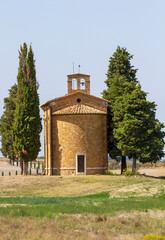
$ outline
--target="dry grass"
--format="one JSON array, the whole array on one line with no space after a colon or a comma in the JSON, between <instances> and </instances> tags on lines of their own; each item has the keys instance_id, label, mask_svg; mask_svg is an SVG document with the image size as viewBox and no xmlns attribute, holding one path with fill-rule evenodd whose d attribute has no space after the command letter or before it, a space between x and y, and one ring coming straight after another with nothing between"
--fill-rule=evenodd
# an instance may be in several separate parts
<instances>
[{"instance_id":1,"label":"dry grass","mask_svg":"<svg viewBox=\"0 0 165 240\"><path fill-rule=\"evenodd\" d=\"M0 217L0 225L1 239L5 240L10 239L18 239L16 240L29 239L33 240L42 239L46 240L53 239L108 239L115 240L117 239L134 240L134 239L139 240L144 235L153 233L165 235L165 216L165 211L160 213L162 214L160 216L158 212L151 211L147 213L143 213L135 212L131 213L123 212L112 218L110 217L99 216L99 218L92 214L86 215L58 215L55 219L39 218L12 218L8 218Z\"/></svg>"},{"instance_id":2,"label":"dry grass","mask_svg":"<svg viewBox=\"0 0 165 240\"><path fill-rule=\"evenodd\" d=\"M0 177L1 186L0 191L0 196L28 196L49 197L53 197L80 196L99 193L102 192L109 192L111 197L120 197L124 195L132 195L141 196L143 193L143 196L150 196L161 192L165 190L165 184L164 180L157 179L147 178L140 176L132 176L131 178L122 176L110 176L96 175L94 176L68 176L64 177L54 176L8 176Z\"/></svg>"},{"instance_id":3,"label":"dry grass","mask_svg":"<svg viewBox=\"0 0 165 240\"><path fill-rule=\"evenodd\" d=\"M4 217L0 217L0 240L16 240L29 239L33 240L42 239L46 240L53 239L92 239L131 240L140 240L144 235L149 234L165 235L165 210L157 210L153 211L149 210L146 212L140 212L132 210L124 209L124 212L118 211L117 215L113 217L108 216L100 216L93 214L57 214L54 219L45 218L36 218L20 217L14 218ZM0 191L0 197L6 196L41 197L68 197L88 195L105 192L109 192L110 198L115 197L123 198L124 202L127 197L135 197L148 196L150 197L154 195L158 196L165 193L165 180L157 178L138 176L124 177L126 176L105 176L101 175L89 176L68 176L64 177L56 176L19 176L8 176L0 177L1 186Z\"/></svg>"}]
</instances>

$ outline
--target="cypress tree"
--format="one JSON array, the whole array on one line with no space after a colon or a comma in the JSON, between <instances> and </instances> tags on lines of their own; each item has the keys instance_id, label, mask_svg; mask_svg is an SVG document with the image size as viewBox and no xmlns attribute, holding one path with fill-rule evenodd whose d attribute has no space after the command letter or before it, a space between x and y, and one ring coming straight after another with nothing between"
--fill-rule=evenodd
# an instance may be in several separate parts
<instances>
[{"instance_id":1,"label":"cypress tree","mask_svg":"<svg viewBox=\"0 0 165 240\"><path fill-rule=\"evenodd\" d=\"M162 131L164 125L156 119L156 103L147 101L147 93L141 90L141 86L136 78L136 70L131 66L130 61L133 56L128 53L126 49L118 47L112 58L110 58L110 62L108 70L106 83L108 89L103 91L103 97L111 101L108 113L108 140L110 156L117 158L118 156L122 156L121 174L126 165L125 156L133 159L133 163L132 170L135 171L136 167L136 160L139 159L142 163L147 162L155 162L161 159L164 155L163 149L164 147L164 140L165 132Z\"/></svg>"},{"instance_id":2,"label":"cypress tree","mask_svg":"<svg viewBox=\"0 0 165 240\"><path fill-rule=\"evenodd\" d=\"M125 90L126 91L131 91L134 89L138 82L136 78L136 74L137 70L131 65L131 60L133 57L133 55L131 55L127 52L126 48L120 48L119 45L111 58L110 56L109 63L107 74L107 79L105 82L107 86L107 89L103 91L103 98L104 98L110 101L110 105L108 108L108 119L107 123L108 135L108 152L111 157L116 159L120 159L121 161L121 172L122 174L123 170L127 168L126 161L126 156L122 154L121 150L117 147L118 143L118 139L114 137L114 132L113 130L115 125L114 116L114 107L113 107L118 97L123 95Z\"/></svg>"},{"instance_id":3,"label":"cypress tree","mask_svg":"<svg viewBox=\"0 0 165 240\"><path fill-rule=\"evenodd\" d=\"M13 147L12 134L12 129L14 121L14 114L16 106L16 101L17 85L15 84L9 90L9 97L4 98L4 112L1 117L0 122L0 126L1 144L1 149L0 149L4 157L8 157L10 159L14 161L16 157Z\"/></svg>"},{"instance_id":4,"label":"cypress tree","mask_svg":"<svg viewBox=\"0 0 165 240\"><path fill-rule=\"evenodd\" d=\"M21 161L22 171L24 175L28 173L28 162L35 160L38 155L41 146L40 139L40 133L42 129L41 120L39 110L39 97L37 92L38 84L36 78L36 73L34 57L31 45L29 51L25 42L21 47L19 53L19 66L17 78L18 86L17 99L15 115L15 122L13 128L13 144L15 151L19 156Z\"/></svg>"},{"instance_id":5,"label":"cypress tree","mask_svg":"<svg viewBox=\"0 0 165 240\"><path fill-rule=\"evenodd\" d=\"M118 147L121 151L123 155L133 158L133 162L132 171L134 172L136 169L136 160L139 159L142 163L147 162L155 162L161 159L164 155L163 149L164 147L164 140L165 132L161 131L164 125L159 122L156 118L156 105L154 102L150 102L146 100L147 93L141 90L140 84L131 92L125 92L125 94L119 97L116 101L113 108L115 126L113 132L115 137L118 141Z\"/></svg>"}]
</instances>

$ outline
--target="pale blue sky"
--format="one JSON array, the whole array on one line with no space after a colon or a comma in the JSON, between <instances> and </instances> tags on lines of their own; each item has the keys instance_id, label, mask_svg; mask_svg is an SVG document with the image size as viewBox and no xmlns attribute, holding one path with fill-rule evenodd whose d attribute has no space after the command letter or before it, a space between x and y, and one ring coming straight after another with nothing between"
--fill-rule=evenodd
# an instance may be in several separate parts
<instances>
[{"instance_id":1,"label":"pale blue sky","mask_svg":"<svg viewBox=\"0 0 165 240\"><path fill-rule=\"evenodd\" d=\"M3 112L3 98L8 96L8 89L15 83L18 69L18 49L23 42L32 43L36 63L37 79L40 85L39 91L41 104L49 100L63 95L67 93L66 75L72 73L72 65L74 60L75 66L75 72L77 72L79 63L81 66L81 72L87 74L91 74L91 94L101 97L101 92L106 87L104 83L108 66L109 59L118 46L126 47L129 52L134 55L133 65L139 69L137 75L143 90L149 93L148 99L157 103L157 117L161 122L165 123L165 113L164 109L165 97L164 91L165 87L165 14L165 0L44 0L30 0L26 1L20 0L0 0L0 80L1 84L0 105L0 117ZM43 132L41 136L42 148L40 155L44 155L43 137Z\"/></svg>"}]
</instances>

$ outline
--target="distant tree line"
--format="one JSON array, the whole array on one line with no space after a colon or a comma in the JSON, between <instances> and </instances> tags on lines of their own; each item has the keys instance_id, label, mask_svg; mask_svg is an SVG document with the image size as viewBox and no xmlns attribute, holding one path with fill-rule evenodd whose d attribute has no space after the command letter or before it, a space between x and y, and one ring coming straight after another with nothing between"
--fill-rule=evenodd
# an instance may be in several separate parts
<instances>
[{"instance_id":1,"label":"distant tree line","mask_svg":"<svg viewBox=\"0 0 165 240\"><path fill-rule=\"evenodd\" d=\"M35 160L40 150L41 145L40 140L40 133L42 129L41 120L39 112L39 97L37 91L38 87L38 83L36 79L36 71L35 66L34 55L30 44L29 50L26 43L25 43L20 47L19 56L19 65L17 79L17 84L11 87L9 91L9 97L4 99L4 112L0 120L1 149L2 154L6 157L8 157L13 160L17 157L19 157L21 164L21 173L26 175L28 171L28 162Z\"/></svg>"},{"instance_id":2,"label":"distant tree line","mask_svg":"<svg viewBox=\"0 0 165 240\"><path fill-rule=\"evenodd\" d=\"M104 98L110 101L108 108L107 133L108 131L108 152L111 158L118 160L121 160L121 173L127 169L126 161L126 157L133 158L132 172L136 171L136 164L137 158L141 163L159 161L164 155L164 139L165 133L163 130L164 126L156 117L156 104L147 100L147 93L141 90L141 86L136 77L137 70L131 64L132 55L124 48L117 47L117 49L109 61L109 65L107 73L107 78L105 82L108 88L103 91L103 98Z\"/></svg>"}]
</instances>

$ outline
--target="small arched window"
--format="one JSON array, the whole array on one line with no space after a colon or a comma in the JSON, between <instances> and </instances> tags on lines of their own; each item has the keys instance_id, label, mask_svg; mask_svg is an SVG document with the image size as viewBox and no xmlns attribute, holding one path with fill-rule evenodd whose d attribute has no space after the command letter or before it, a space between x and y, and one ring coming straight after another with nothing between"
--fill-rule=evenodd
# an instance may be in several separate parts
<instances>
[{"instance_id":1,"label":"small arched window","mask_svg":"<svg viewBox=\"0 0 165 240\"><path fill-rule=\"evenodd\" d=\"M72 79L72 89L75 90L77 89L77 79Z\"/></svg>"},{"instance_id":2,"label":"small arched window","mask_svg":"<svg viewBox=\"0 0 165 240\"><path fill-rule=\"evenodd\" d=\"M85 79L81 79L80 82L80 88L81 90L85 90Z\"/></svg>"}]
</instances>

